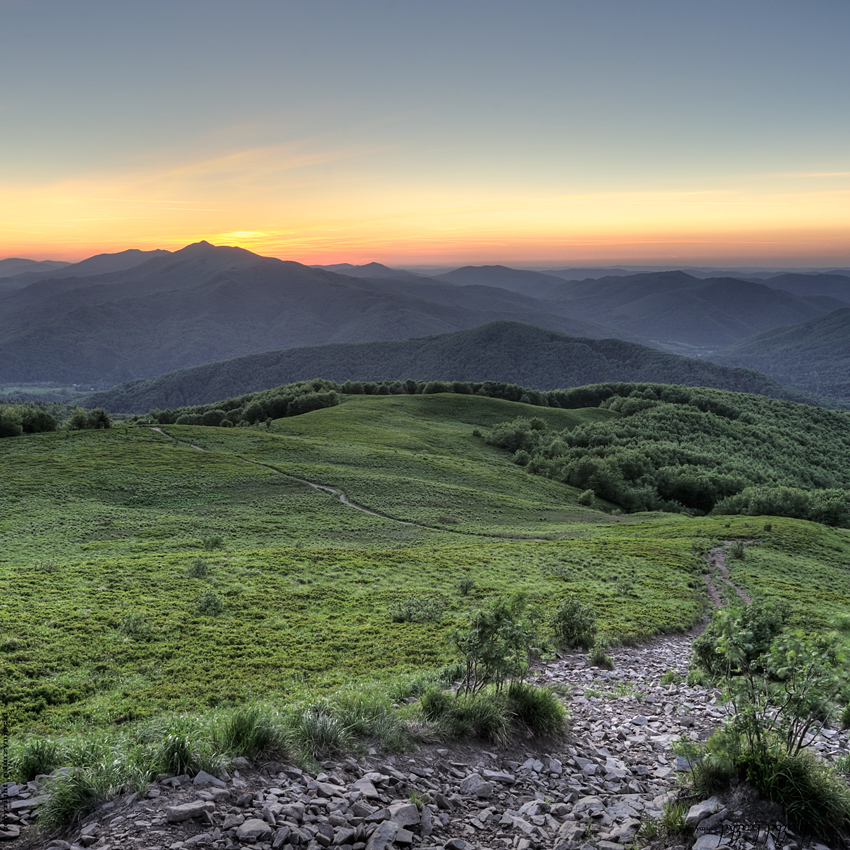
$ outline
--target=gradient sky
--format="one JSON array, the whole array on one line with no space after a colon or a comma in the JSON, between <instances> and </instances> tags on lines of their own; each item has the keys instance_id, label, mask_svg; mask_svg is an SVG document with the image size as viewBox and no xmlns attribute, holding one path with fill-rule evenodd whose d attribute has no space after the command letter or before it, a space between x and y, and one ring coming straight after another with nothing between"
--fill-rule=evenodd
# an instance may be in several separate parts
<instances>
[{"instance_id":1,"label":"gradient sky","mask_svg":"<svg viewBox=\"0 0 850 850\"><path fill-rule=\"evenodd\" d=\"M553 2L358 0L0 0L0 256L74 260L131 247L175 249L201 239L304 262L575 264L643 263L794 266L850 266L850 73L847 62L850 4L845 0L712 0L557 0Z\"/></svg>"}]
</instances>

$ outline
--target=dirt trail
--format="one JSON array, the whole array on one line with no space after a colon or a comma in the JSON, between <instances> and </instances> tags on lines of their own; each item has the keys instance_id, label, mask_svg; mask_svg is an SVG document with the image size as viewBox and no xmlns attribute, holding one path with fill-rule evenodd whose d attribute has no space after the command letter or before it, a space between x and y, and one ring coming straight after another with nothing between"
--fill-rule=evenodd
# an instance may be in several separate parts
<instances>
[{"instance_id":1,"label":"dirt trail","mask_svg":"<svg viewBox=\"0 0 850 850\"><path fill-rule=\"evenodd\" d=\"M752 602L751 597L731 581L726 563L729 547L733 541L726 541L723 545L710 550L706 556L709 567L716 567L716 572L714 576L731 588L746 605ZM722 608L722 599L712 579L712 574L708 573L705 577L708 594L714 608Z\"/></svg>"}]
</instances>

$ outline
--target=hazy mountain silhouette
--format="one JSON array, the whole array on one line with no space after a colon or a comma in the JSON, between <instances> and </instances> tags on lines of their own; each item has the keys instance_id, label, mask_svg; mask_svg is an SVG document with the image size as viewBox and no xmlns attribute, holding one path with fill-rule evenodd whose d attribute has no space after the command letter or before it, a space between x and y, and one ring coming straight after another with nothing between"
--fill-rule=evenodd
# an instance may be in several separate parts
<instances>
[{"instance_id":1,"label":"hazy mountain silhouette","mask_svg":"<svg viewBox=\"0 0 850 850\"><path fill-rule=\"evenodd\" d=\"M142 264L151 258L167 255L172 252L161 250L142 251L138 249L129 249L118 253L96 255L77 263L62 263L50 270L40 268L22 271L3 281L4 288L22 288L33 282L49 279L83 277L126 270Z\"/></svg>"},{"instance_id":2,"label":"hazy mountain silhouette","mask_svg":"<svg viewBox=\"0 0 850 850\"><path fill-rule=\"evenodd\" d=\"M102 386L249 353L315 344L408 338L472 327L492 320L517 318L558 331L594 337L610 336L615 332L589 322L552 314L545 305L499 289L477 288L464 293L457 287L432 281L359 279L251 253L241 248L213 246L203 241L171 254L159 255L132 268L108 274L38 281L20 290L0 295L0 380L96 382Z\"/></svg>"},{"instance_id":3,"label":"hazy mountain silhouette","mask_svg":"<svg viewBox=\"0 0 850 850\"><path fill-rule=\"evenodd\" d=\"M62 261L37 261L20 258L7 258L0 261L0 279L7 278L27 273L40 274L46 274L71 265L70 263Z\"/></svg>"}]
</instances>

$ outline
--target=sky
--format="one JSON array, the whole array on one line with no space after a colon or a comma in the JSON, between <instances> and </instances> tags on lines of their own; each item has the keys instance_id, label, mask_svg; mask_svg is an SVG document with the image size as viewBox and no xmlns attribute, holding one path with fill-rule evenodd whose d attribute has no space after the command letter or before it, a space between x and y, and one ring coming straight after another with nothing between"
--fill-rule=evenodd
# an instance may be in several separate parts
<instances>
[{"instance_id":1,"label":"sky","mask_svg":"<svg viewBox=\"0 0 850 850\"><path fill-rule=\"evenodd\" d=\"M173 250L202 239L306 263L381 262L391 265L504 263L529 267L628 264L807 267L850 266L850 81L846 45L850 16L848 0L712 0L515 0L227 0L0 0L0 257L73 260L129 248Z\"/></svg>"}]
</instances>

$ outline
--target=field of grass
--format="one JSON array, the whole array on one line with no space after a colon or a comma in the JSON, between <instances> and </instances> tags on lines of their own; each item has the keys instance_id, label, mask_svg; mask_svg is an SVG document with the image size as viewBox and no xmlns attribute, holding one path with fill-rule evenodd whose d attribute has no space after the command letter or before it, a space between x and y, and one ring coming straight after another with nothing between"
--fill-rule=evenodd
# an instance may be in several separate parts
<instances>
[{"instance_id":1,"label":"field of grass","mask_svg":"<svg viewBox=\"0 0 850 850\"><path fill-rule=\"evenodd\" d=\"M850 532L775 518L768 533L761 518L689 518L667 515L615 516L576 505L577 490L530 474L472 433L520 415L542 416L559 428L618 415L605 410L563 411L470 396L349 397L344 404L254 429L165 426L163 434L138 424L105 431L59 432L0 441L3 510L0 514L0 694L8 703L13 729L103 728L172 711L197 711L255 700L302 700L355 682L390 681L440 667L453 658L448 633L478 607L496 597L524 591L543 618L571 593L597 609L601 632L642 637L689 627L704 615L703 553L715 542L739 538L753 541L743 561L730 562L734 581L754 592L791 599L796 620L818 628L850 601ZM433 623L394 623L388 609L411 596L437 600L443 612ZM341 489L349 499L383 516L360 512L297 478Z\"/></svg>"}]
</instances>

